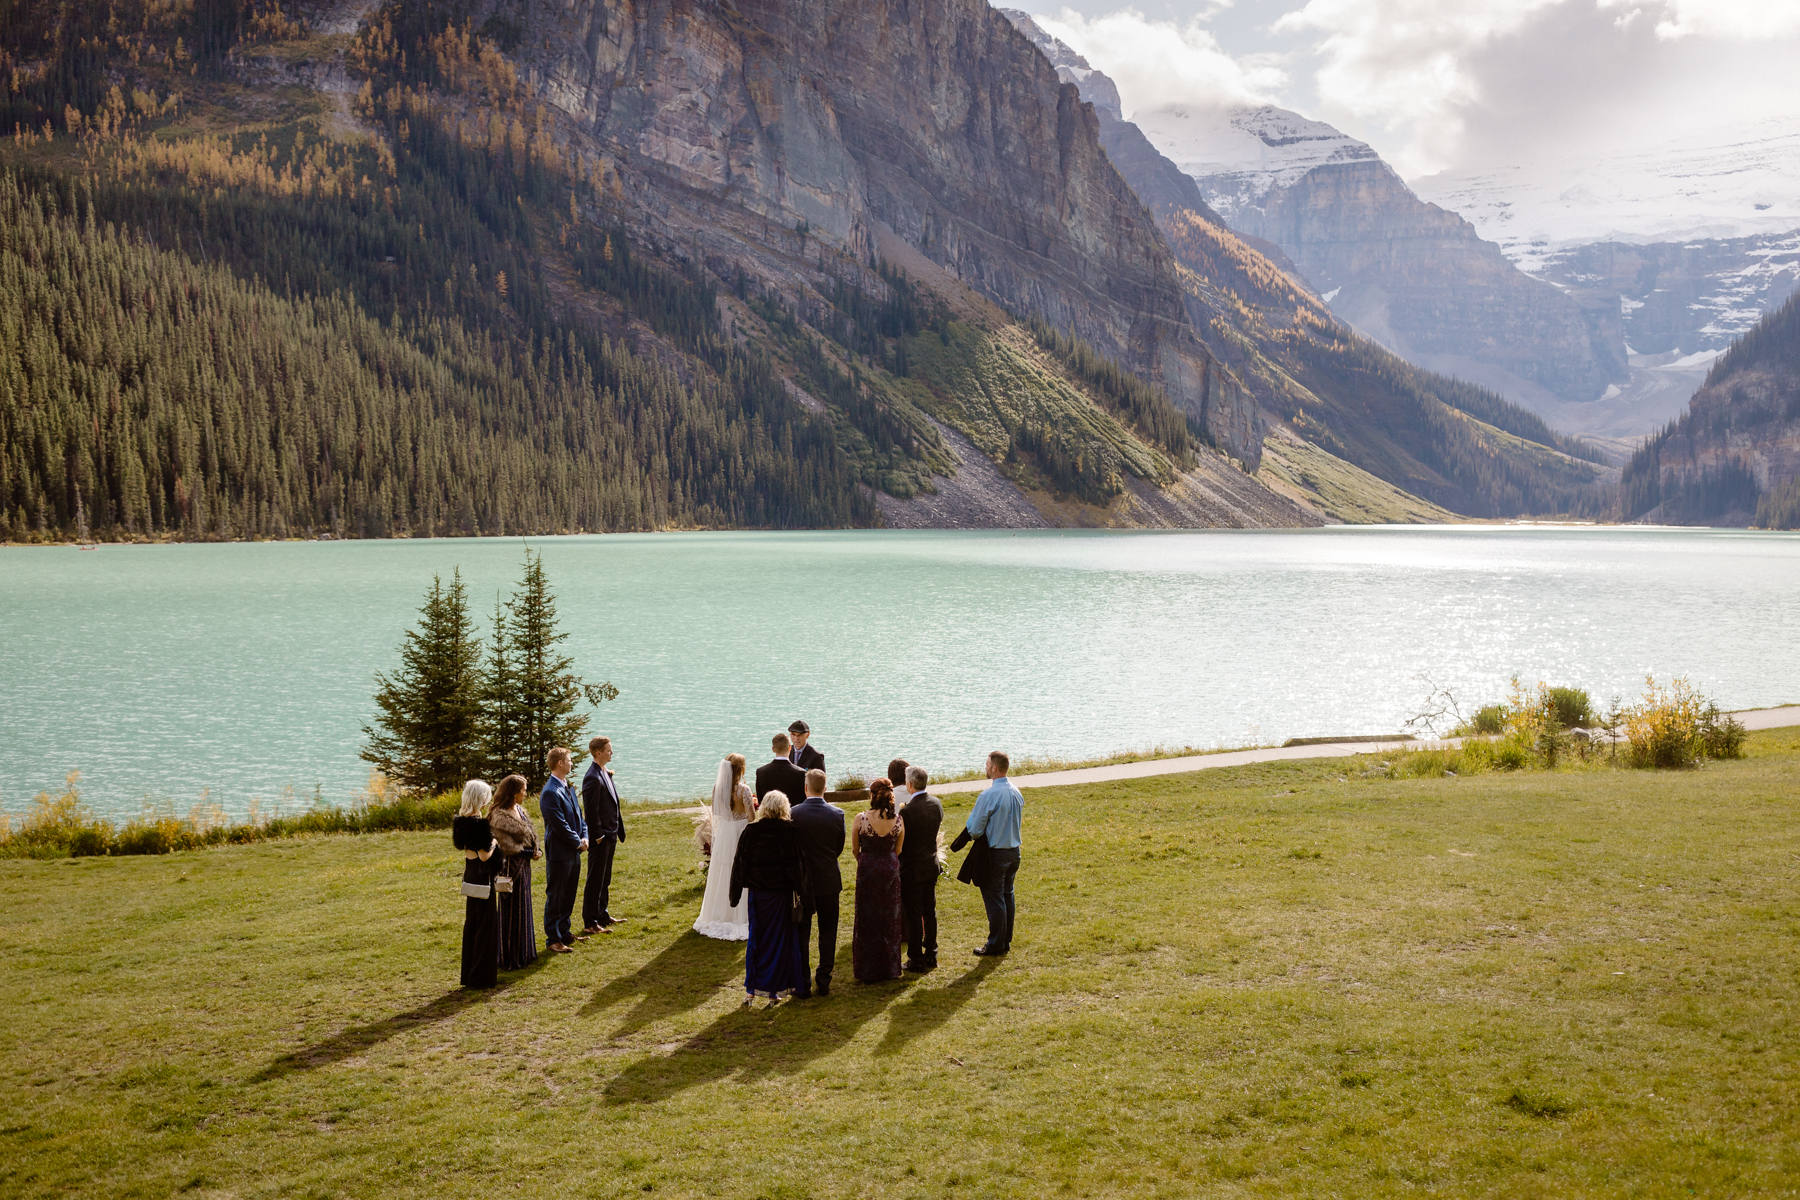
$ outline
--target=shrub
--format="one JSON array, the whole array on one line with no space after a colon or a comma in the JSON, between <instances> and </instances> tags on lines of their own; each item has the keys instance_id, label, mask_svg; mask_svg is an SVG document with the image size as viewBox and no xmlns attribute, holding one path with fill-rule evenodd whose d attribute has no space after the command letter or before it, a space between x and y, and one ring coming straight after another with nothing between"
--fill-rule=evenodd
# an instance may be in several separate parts
<instances>
[{"instance_id":1,"label":"shrub","mask_svg":"<svg viewBox=\"0 0 1800 1200\"><path fill-rule=\"evenodd\" d=\"M1684 677L1678 677L1665 688L1658 685L1653 677L1647 677L1645 693L1640 703L1623 710L1625 734L1630 747L1630 762L1640 768L1670 769L1694 766L1707 758L1740 758L1746 733L1741 723L1701 696Z\"/></svg>"},{"instance_id":2,"label":"shrub","mask_svg":"<svg viewBox=\"0 0 1800 1200\"><path fill-rule=\"evenodd\" d=\"M61 847L49 842L42 843L43 848L52 851L64 848L70 857L104 856L110 852L113 842L113 830L110 822L96 821L91 824L72 830Z\"/></svg>"},{"instance_id":3,"label":"shrub","mask_svg":"<svg viewBox=\"0 0 1800 1200\"><path fill-rule=\"evenodd\" d=\"M1494 768L1507 771L1523 769L1533 765L1533 756L1531 743L1518 733L1489 744Z\"/></svg>"},{"instance_id":4,"label":"shrub","mask_svg":"<svg viewBox=\"0 0 1800 1200\"><path fill-rule=\"evenodd\" d=\"M1389 774L1395 778L1435 778L1450 774L1462 774L1462 751L1447 748L1407 751L1397 754L1392 761Z\"/></svg>"},{"instance_id":5,"label":"shrub","mask_svg":"<svg viewBox=\"0 0 1800 1200\"><path fill-rule=\"evenodd\" d=\"M288 817L264 818L254 811L249 821L229 824L217 806L203 800L184 819L169 812L149 811L116 831L112 823L96 817L81 803L77 786L78 773L71 773L64 794L54 797L41 793L17 830L0 818L0 856L39 857L160 854L224 844L244 844L277 838L317 834L448 829L461 801L458 793L386 799L389 790L380 776L373 777L362 802L347 808L331 807L316 799L313 809Z\"/></svg>"},{"instance_id":6,"label":"shrub","mask_svg":"<svg viewBox=\"0 0 1800 1200\"><path fill-rule=\"evenodd\" d=\"M13 856L45 857L67 855L88 856L107 853L114 837L111 822L96 819L81 801L79 790L80 771L71 771L66 778L64 791L56 796L41 792L34 798L33 807L15 831L10 818L0 819L0 852Z\"/></svg>"},{"instance_id":7,"label":"shrub","mask_svg":"<svg viewBox=\"0 0 1800 1200\"><path fill-rule=\"evenodd\" d=\"M1702 750L1705 757L1714 759L1743 758L1743 747L1747 732L1743 724L1730 714L1721 712L1716 704L1709 702L1701 716L1701 732Z\"/></svg>"},{"instance_id":8,"label":"shrub","mask_svg":"<svg viewBox=\"0 0 1800 1200\"><path fill-rule=\"evenodd\" d=\"M1506 726L1507 710L1503 704L1490 704L1478 709L1462 731L1466 735L1492 736L1501 733Z\"/></svg>"},{"instance_id":9,"label":"shrub","mask_svg":"<svg viewBox=\"0 0 1800 1200\"><path fill-rule=\"evenodd\" d=\"M1472 740L1464 743L1461 749L1461 774L1481 774L1495 769L1494 750L1494 743L1484 740Z\"/></svg>"},{"instance_id":10,"label":"shrub","mask_svg":"<svg viewBox=\"0 0 1800 1200\"><path fill-rule=\"evenodd\" d=\"M1593 722L1593 714L1589 695L1585 690L1569 687L1550 687L1546 694L1549 711L1553 714L1559 727L1564 730L1589 727Z\"/></svg>"},{"instance_id":11,"label":"shrub","mask_svg":"<svg viewBox=\"0 0 1800 1200\"><path fill-rule=\"evenodd\" d=\"M1696 765L1702 750L1699 728L1702 709L1698 696L1683 678L1677 678L1664 690L1649 676L1643 701L1625 710L1625 733L1631 749L1630 759L1633 766L1642 768L1671 769Z\"/></svg>"}]
</instances>

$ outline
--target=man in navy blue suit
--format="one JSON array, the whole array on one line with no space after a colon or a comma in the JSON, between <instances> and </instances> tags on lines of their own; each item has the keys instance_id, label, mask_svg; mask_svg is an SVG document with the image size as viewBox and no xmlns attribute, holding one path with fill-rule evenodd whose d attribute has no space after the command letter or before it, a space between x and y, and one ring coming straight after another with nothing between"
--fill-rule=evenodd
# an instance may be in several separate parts
<instances>
[{"instance_id":1,"label":"man in navy blue suit","mask_svg":"<svg viewBox=\"0 0 1800 1200\"><path fill-rule=\"evenodd\" d=\"M549 952L569 953L577 937L586 938L586 934L575 935L571 928L571 916L580 879L581 854L589 848L588 831L578 793L568 778L572 765L571 750L558 746L549 751L547 763L551 773L540 795L540 809L545 826L546 886L544 920Z\"/></svg>"}]
</instances>

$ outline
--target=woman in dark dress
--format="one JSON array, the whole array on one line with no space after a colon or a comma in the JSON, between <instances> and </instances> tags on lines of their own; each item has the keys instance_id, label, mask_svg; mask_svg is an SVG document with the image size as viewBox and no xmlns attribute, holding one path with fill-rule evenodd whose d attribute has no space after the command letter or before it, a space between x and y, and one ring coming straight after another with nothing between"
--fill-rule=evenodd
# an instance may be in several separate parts
<instances>
[{"instance_id":1,"label":"woman in dark dress","mask_svg":"<svg viewBox=\"0 0 1800 1200\"><path fill-rule=\"evenodd\" d=\"M729 902L734 909L748 892L748 934L745 982L746 1004L759 995L775 1001L797 992L808 992L806 949L794 911L806 892L806 876L797 829L792 824L788 799L781 791L771 790L763 797L755 818L741 833L732 865Z\"/></svg>"},{"instance_id":2,"label":"woman in dark dress","mask_svg":"<svg viewBox=\"0 0 1800 1200\"><path fill-rule=\"evenodd\" d=\"M849 839L857 867L852 949L853 975L859 982L878 982L902 977L902 937L899 851L905 840L905 826L895 807L893 785L883 777L871 782L870 809L856 816Z\"/></svg>"},{"instance_id":3,"label":"woman in dark dress","mask_svg":"<svg viewBox=\"0 0 1800 1200\"><path fill-rule=\"evenodd\" d=\"M514 774L502 779L490 815L490 824L501 855L497 875L510 881L510 891L498 892L499 964L502 969L520 969L538 958L532 892L532 862L543 854L523 801L527 785L525 777Z\"/></svg>"},{"instance_id":4,"label":"woman in dark dress","mask_svg":"<svg viewBox=\"0 0 1800 1200\"><path fill-rule=\"evenodd\" d=\"M497 845L483 811L491 796L491 789L485 781L472 780L465 784L458 815L453 819L453 844L464 853L465 921L462 934L461 984L469 988L486 988L496 984L499 922L491 884L497 864L492 861Z\"/></svg>"}]
</instances>

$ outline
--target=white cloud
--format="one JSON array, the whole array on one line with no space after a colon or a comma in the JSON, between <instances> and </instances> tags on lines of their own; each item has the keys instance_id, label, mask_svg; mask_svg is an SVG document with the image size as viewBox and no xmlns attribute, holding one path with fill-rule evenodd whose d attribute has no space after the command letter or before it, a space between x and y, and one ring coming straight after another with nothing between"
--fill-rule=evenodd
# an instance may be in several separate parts
<instances>
[{"instance_id":1,"label":"white cloud","mask_svg":"<svg viewBox=\"0 0 1800 1200\"><path fill-rule=\"evenodd\" d=\"M1464 133L1463 112L1485 100L1481 81L1467 60L1485 47L1524 28L1538 14L1564 0L1311 0L1275 21L1276 31L1314 35L1319 64L1315 82L1325 118L1371 131L1403 174L1431 171L1453 158Z\"/></svg>"},{"instance_id":2,"label":"white cloud","mask_svg":"<svg viewBox=\"0 0 1800 1200\"><path fill-rule=\"evenodd\" d=\"M1652 19L1657 36L1666 40L1695 36L1742 40L1791 37L1800 34L1800 0L1620 0L1595 0L1601 10L1617 10L1622 28L1645 16Z\"/></svg>"},{"instance_id":3,"label":"white cloud","mask_svg":"<svg viewBox=\"0 0 1800 1200\"><path fill-rule=\"evenodd\" d=\"M1263 54L1236 58L1224 51L1203 21L1230 5L1227 1L1206 5L1203 14L1182 22L1147 17L1135 8L1089 17L1067 7L1051 15L1033 15L1039 25L1080 52L1117 82L1127 112L1186 102L1203 106L1272 103L1290 80L1281 55Z\"/></svg>"},{"instance_id":4,"label":"white cloud","mask_svg":"<svg viewBox=\"0 0 1800 1200\"><path fill-rule=\"evenodd\" d=\"M1673 136L1704 138L1763 121L1800 122L1800 89L1792 86L1793 63L1800 60L1800 0L1265 0L1233 7L1210 0L1167 5L1177 16L1147 17L1139 7L1104 13L1108 0L1054 0L1065 7L1038 21L1114 78L1130 113L1168 104L1203 106L1273 103L1330 123L1373 146L1405 176L1527 163L1547 157L1579 158L1657 147Z\"/></svg>"}]
</instances>

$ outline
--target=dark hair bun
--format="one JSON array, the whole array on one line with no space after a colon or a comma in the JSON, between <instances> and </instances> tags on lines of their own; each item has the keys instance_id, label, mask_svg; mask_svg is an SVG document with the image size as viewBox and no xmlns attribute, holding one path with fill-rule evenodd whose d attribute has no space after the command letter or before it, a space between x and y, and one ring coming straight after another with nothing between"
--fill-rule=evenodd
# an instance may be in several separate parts
<instances>
[{"instance_id":1,"label":"dark hair bun","mask_svg":"<svg viewBox=\"0 0 1800 1200\"><path fill-rule=\"evenodd\" d=\"M895 814L893 784L884 778L877 778L870 783L871 807L879 811L891 819Z\"/></svg>"}]
</instances>

